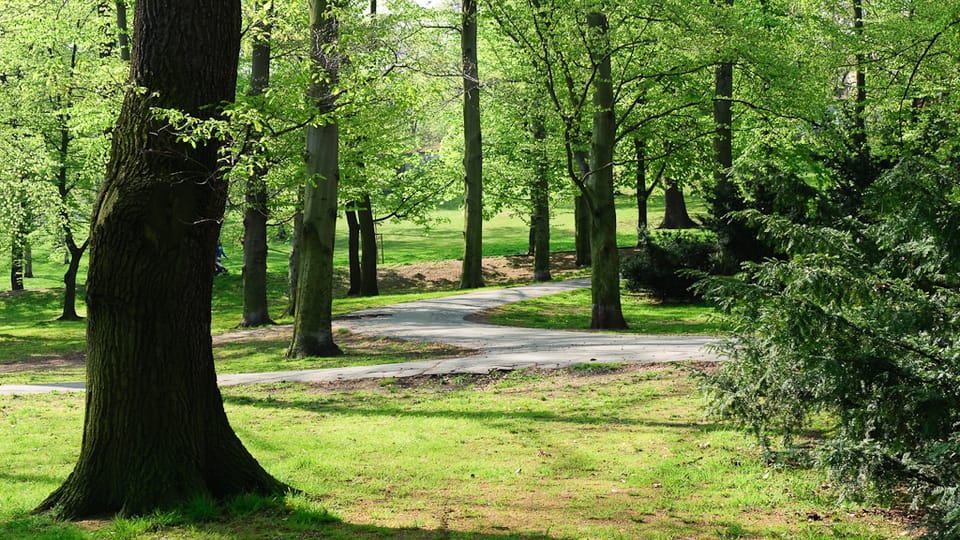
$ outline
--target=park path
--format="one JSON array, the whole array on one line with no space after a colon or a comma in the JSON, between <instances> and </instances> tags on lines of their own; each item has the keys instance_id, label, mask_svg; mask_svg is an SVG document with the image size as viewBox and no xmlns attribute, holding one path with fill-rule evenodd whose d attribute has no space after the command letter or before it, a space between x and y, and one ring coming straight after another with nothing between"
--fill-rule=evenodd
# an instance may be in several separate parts
<instances>
[{"instance_id":1,"label":"park path","mask_svg":"<svg viewBox=\"0 0 960 540\"><path fill-rule=\"evenodd\" d=\"M335 326L361 334L448 344L480 351L472 356L380 365L279 372L218 375L220 386L290 381L313 382L463 373L486 373L491 371L530 368L552 369L590 362L619 362L642 363L685 361L715 361L718 357L706 347L717 338L709 336L630 335L504 327L473 321L469 317L490 308L551 294L589 287L590 277L510 288L483 290L453 296L405 303L359 311L338 319ZM0 394L17 394L83 390L83 383L48 384L0 386Z\"/></svg>"}]
</instances>

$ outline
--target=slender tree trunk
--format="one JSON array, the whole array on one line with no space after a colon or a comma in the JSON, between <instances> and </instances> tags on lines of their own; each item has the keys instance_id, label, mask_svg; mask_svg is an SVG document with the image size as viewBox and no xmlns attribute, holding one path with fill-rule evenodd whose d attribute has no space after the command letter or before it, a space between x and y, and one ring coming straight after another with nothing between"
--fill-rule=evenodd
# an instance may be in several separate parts
<instances>
[{"instance_id":1,"label":"slender tree trunk","mask_svg":"<svg viewBox=\"0 0 960 540\"><path fill-rule=\"evenodd\" d=\"M377 269L378 263L378 248L370 195L365 193L358 209L358 217L362 248L361 271L361 295L366 296L379 296Z\"/></svg>"},{"instance_id":2,"label":"slender tree trunk","mask_svg":"<svg viewBox=\"0 0 960 540\"><path fill-rule=\"evenodd\" d=\"M126 0L115 0L118 35L118 43L120 50L120 56L122 60L129 61L130 57L129 36L127 18L127 11Z\"/></svg>"},{"instance_id":3,"label":"slender tree trunk","mask_svg":"<svg viewBox=\"0 0 960 540\"><path fill-rule=\"evenodd\" d=\"M76 311L76 293L77 286L76 281L79 269L80 262L87 245L86 241L78 247L74 242L70 248L70 259L67 270L64 275L64 282L65 286L62 313L58 320L65 321L72 321L81 320Z\"/></svg>"},{"instance_id":4,"label":"slender tree trunk","mask_svg":"<svg viewBox=\"0 0 960 540\"><path fill-rule=\"evenodd\" d=\"M68 268L63 279L65 285L62 312L58 320L65 321L75 321L81 319L76 311L76 281L80 262L88 244L89 239L78 245L73 232L73 222L68 207L68 199L72 188L69 184L68 160L72 138L70 127L70 116L66 111L70 109L72 105L71 92L67 92L67 103L62 107L62 111L58 116L60 139L58 150L60 161L57 177L57 186L60 203L59 211L61 226L69 256ZM77 48L75 44L71 49L71 56L69 70L71 81L75 72L77 60Z\"/></svg>"},{"instance_id":5,"label":"slender tree trunk","mask_svg":"<svg viewBox=\"0 0 960 540\"><path fill-rule=\"evenodd\" d=\"M267 292L267 257L268 253L267 230L267 189L262 177L248 178L245 197L243 249L243 301L241 327L252 327L275 324L269 315Z\"/></svg>"},{"instance_id":6,"label":"slender tree trunk","mask_svg":"<svg viewBox=\"0 0 960 540\"><path fill-rule=\"evenodd\" d=\"M533 181L531 187L531 191L533 207L531 226L533 234L534 260L534 281L539 282L550 281L552 278L550 266L550 247L549 168L545 146L547 134L545 120L541 112L537 110L533 115L531 124L534 143L533 160Z\"/></svg>"},{"instance_id":7,"label":"slender tree trunk","mask_svg":"<svg viewBox=\"0 0 960 540\"><path fill-rule=\"evenodd\" d=\"M638 216L638 225L637 229L638 237L638 246L642 245L645 237L648 226L648 202L650 193L647 188L645 143L643 139L637 137L633 138L634 146L636 173L635 180L636 200Z\"/></svg>"},{"instance_id":8,"label":"slender tree trunk","mask_svg":"<svg viewBox=\"0 0 960 540\"><path fill-rule=\"evenodd\" d=\"M32 262L32 244L28 238L25 238L24 242L23 259L23 273L25 278L34 278Z\"/></svg>"},{"instance_id":9,"label":"slender tree trunk","mask_svg":"<svg viewBox=\"0 0 960 540\"><path fill-rule=\"evenodd\" d=\"M659 226L660 229L679 229L694 228L698 225L690 218L686 208L684 196L676 180L668 177L664 182L665 186L665 211L663 220Z\"/></svg>"},{"instance_id":10,"label":"slender tree trunk","mask_svg":"<svg viewBox=\"0 0 960 540\"><path fill-rule=\"evenodd\" d=\"M579 267L590 266L592 262L591 235L591 210L588 201L582 195L578 194L574 196L575 244L575 264ZM585 152L579 150L574 152L576 161L582 178L590 178L590 168L589 155Z\"/></svg>"},{"instance_id":11,"label":"slender tree trunk","mask_svg":"<svg viewBox=\"0 0 960 540\"><path fill-rule=\"evenodd\" d=\"M296 358L319 356L326 357L343 354L341 350L334 342L332 324L333 278L333 260L336 224L338 212L337 191L339 179L339 129L334 115L336 97L332 91L339 78L338 37L338 22L330 10L331 4L326 0L311 0L310 5L312 80L308 97L314 101L325 120L322 125L309 125L306 130L306 176L299 276L293 336L287 355Z\"/></svg>"},{"instance_id":12,"label":"slender tree trunk","mask_svg":"<svg viewBox=\"0 0 960 540\"><path fill-rule=\"evenodd\" d=\"M591 52L592 60L597 69L594 85L594 98L593 129L591 151L591 175L588 181L591 207L592 306L591 329L625 329L627 325L622 313L620 297L620 271L617 235L614 190L613 163L616 129L614 109L615 100L613 91L607 17L603 13L591 12L587 14L587 23L594 46Z\"/></svg>"},{"instance_id":13,"label":"slender tree trunk","mask_svg":"<svg viewBox=\"0 0 960 540\"><path fill-rule=\"evenodd\" d=\"M463 117L465 142L464 159L465 176L464 237L465 246L462 264L460 288L464 289L480 287L484 285L482 274L482 208L482 150L480 116L480 100L477 58L477 0L463 0L462 5L462 25L461 44L464 98L463 105Z\"/></svg>"},{"instance_id":14,"label":"slender tree trunk","mask_svg":"<svg viewBox=\"0 0 960 540\"><path fill-rule=\"evenodd\" d=\"M269 315L267 292L267 257L268 253L267 222L269 215L267 186L265 179L267 172L266 166L257 166L246 183L245 197L243 249L243 304L240 327L253 327L274 324ZM270 27L259 20L255 25L252 51L250 96L260 96L269 85L270 73ZM258 2L256 10L269 12L270 7Z\"/></svg>"},{"instance_id":15,"label":"slender tree trunk","mask_svg":"<svg viewBox=\"0 0 960 540\"><path fill-rule=\"evenodd\" d=\"M23 260L24 256L24 230L22 226L18 226L14 230L11 243L11 291L18 291L24 290Z\"/></svg>"},{"instance_id":16,"label":"slender tree trunk","mask_svg":"<svg viewBox=\"0 0 960 540\"><path fill-rule=\"evenodd\" d=\"M863 191L873 182L874 178L871 168L870 150L867 137L865 106L867 97L866 79L865 70L867 64L864 53L859 51L856 55L856 91L855 96L852 141L854 152L854 169L855 187L858 201ZM864 29L863 6L863 0L853 0L854 24L854 31L858 39L858 45L862 47Z\"/></svg>"},{"instance_id":17,"label":"slender tree trunk","mask_svg":"<svg viewBox=\"0 0 960 540\"><path fill-rule=\"evenodd\" d=\"M287 487L267 474L243 446L228 423L216 383L210 334L210 306L213 278L213 257L226 197L226 183L218 170L218 144L185 145L153 112L154 108L176 108L203 119L216 113L217 106L234 98L240 35L240 6L238 0L138 0L136 4L131 90L127 92L113 137L113 147L103 187L94 208L90 239L90 270L87 284L88 332L86 411L82 444L76 467L61 486L37 507L71 519L113 514L138 515L174 506L196 497L226 498L247 492L269 495L282 493Z\"/></svg>"},{"instance_id":18,"label":"slender tree trunk","mask_svg":"<svg viewBox=\"0 0 960 540\"><path fill-rule=\"evenodd\" d=\"M295 313L297 293L297 286L299 279L300 257L300 249L303 226L303 214L300 208L302 205L302 189L298 195L297 209L294 214L290 247L290 251L288 259L288 304L285 314L293 317Z\"/></svg>"},{"instance_id":19,"label":"slender tree trunk","mask_svg":"<svg viewBox=\"0 0 960 540\"><path fill-rule=\"evenodd\" d=\"M712 196L712 215L715 220L723 219L727 212L737 207L738 193L731 179L733 160L732 142L733 138L732 129L733 63L729 62L721 62L715 66L715 92L713 104L715 130L713 140L714 161L713 174L715 187ZM733 0L722 0L728 6L733 6Z\"/></svg>"},{"instance_id":20,"label":"slender tree trunk","mask_svg":"<svg viewBox=\"0 0 960 540\"><path fill-rule=\"evenodd\" d=\"M355 296L361 294L362 284L362 273L360 257L360 228L357 216L357 201L351 201L346 204L346 220L348 227L348 251L349 273L349 283L348 296Z\"/></svg>"}]
</instances>

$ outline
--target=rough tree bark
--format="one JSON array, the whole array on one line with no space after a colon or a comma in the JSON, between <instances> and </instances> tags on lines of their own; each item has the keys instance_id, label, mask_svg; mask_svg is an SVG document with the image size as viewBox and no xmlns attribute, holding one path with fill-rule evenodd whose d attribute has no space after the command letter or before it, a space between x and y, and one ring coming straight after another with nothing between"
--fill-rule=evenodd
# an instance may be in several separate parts
<instances>
[{"instance_id":1,"label":"rough tree bark","mask_svg":"<svg viewBox=\"0 0 960 540\"><path fill-rule=\"evenodd\" d=\"M591 329L625 329L627 325L622 313L620 296L619 259L616 231L616 215L614 191L613 163L616 129L614 106L615 101L612 82L607 16L599 12L590 12L587 16L587 23L593 45L591 49L591 59L597 70L594 82L594 98L593 129L591 149L591 175L588 180L589 195L591 206L592 308Z\"/></svg>"},{"instance_id":2,"label":"rough tree bark","mask_svg":"<svg viewBox=\"0 0 960 540\"><path fill-rule=\"evenodd\" d=\"M477 57L477 0L463 0L462 5L462 23L461 44L464 99L463 103L465 188L464 225L464 254L462 263L460 289L483 287L482 272L482 149L480 115L480 102Z\"/></svg>"},{"instance_id":3,"label":"rough tree bark","mask_svg":"<svg viewBox=\"0 0 960 540\"><path fill-rule=\"evenodd\" d=\"M217 105L233 99L240 37L240 4L238 0L138 0L135 6L132 87L126 95L114 134L106 179L94 208L90 240L90 267L87 285L88 331L86 410L82 446L74 471L37 509L73 519L106 514L141 514L173 506L200 495L224 498L243 493L279 494L288 488L264 471L237 438L227 420L216 383L210 334L210 306L213 278L213 257L226 197L226 184L218 170L218 144L211 142L191 146L181 142L151 108L176 108L203 119L217 113Z\"/></svg>"},{"instance_id":4,"label":"rough tree bark","mask_svg":"<svg viewBox=\"0 0 960 540\"><path fill-rule=\"evenodd\" d=\"M336 45L338 38L338 22L331 10L331 3L326 0L310 0L311 59L313 74L308 97L316 103L320 116L319 125L309 125L306 130L306 181L304 189L303 223L300 244L300 263L292 341L286 355L297 358L318 356L325 357L340 355L343 351L334 343L332 327L333 277L333 259L336 223L338 211L337 190L339 179L339 131L335 116L336 100L334 88L338 82L339 60Z\"/></svg>"},{"instance_id":5,"label":"rough tree bark","mask_svg":"<svg viewBox=\"0 0 960 540\"><path fill-rule=\"evenodd\" d=\"M267 222L269 215L267 186L265 180L267 172L266 166L257 166L246 183L245 196L243 250L243 301L241 327L253 327L274 324L269 315L267 293ZM262 21L257 21L254 26L254 31L251 66L251 85L248 96L260 96L269 85L270 73L270 26ZM258 3L257 10L269 13L270 7Z\"/></svg>"}]
</instances>

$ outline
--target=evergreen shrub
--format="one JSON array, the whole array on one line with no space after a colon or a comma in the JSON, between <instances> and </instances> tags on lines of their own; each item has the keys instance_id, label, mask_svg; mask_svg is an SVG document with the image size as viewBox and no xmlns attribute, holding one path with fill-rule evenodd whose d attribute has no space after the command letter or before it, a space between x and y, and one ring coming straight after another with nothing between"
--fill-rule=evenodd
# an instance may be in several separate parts
<instances>
[{"instance_id":1,"label":"evergreen shrub","mask_svg":"<svg viewBox=\"0 0 960 540\"><path fill-rule=\"evenodd\" d=\"M621 265L621 273L626 282L627 289L632 291L645 290L658 299L664 301L686 301L695 300L700 297L691 287L698 278L698 273L712 273L722 266L720 262L720 246L716 234L708 231L690 230L672 230L666 231L646 232L639 244L640 252L624 259Z\"/></svg>"},{"instance_id":2,"label":"evergreen shrub","mask_svg":"<svg viewBox=\"0 0 960 540\"><path fill-rule=\"evenodd\" d=\"M703 375L713 411L752 430L767 450L806 448L832 475L845 494L856 497L909 497L912 505L925 511L927 537L960 539L960 313L960 169L929 159L911 158L891 169L866 194L862 218L849 218L831 227L798 224L754 212L746 215L787 255L781 259L746 264L736 277L711 277L698 284L699 290L717 303L734 330L718 349L729 358L715 373ZM827 425L820 438L801 439L816 420Z\"/></svg>"}]
</instances>

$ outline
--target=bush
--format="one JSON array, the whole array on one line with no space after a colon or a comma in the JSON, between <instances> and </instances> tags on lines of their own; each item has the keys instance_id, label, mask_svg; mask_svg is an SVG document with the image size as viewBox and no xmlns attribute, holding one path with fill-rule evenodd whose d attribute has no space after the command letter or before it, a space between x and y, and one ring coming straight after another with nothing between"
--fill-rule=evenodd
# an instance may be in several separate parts
<instances>
[{"instance_id":1,"label":"bush","mask_svg":"<svg viewBox=\"0 0 960 540\"><path fill-rule=\"evenodd\" d=\"M625 259L621 266L621 272L626 281L626 286L630 291L647 290L657 299L674 301L683 300L694 300L700 296L690 288L698 278L696 273L711 273L720 267L720 247L716 235L706 231L682 231L658 231L655 236L648 231L640 242L640 252Z\"/></svg>"},{"instance_id":2,"label":"bush","mask_svg":"<svg viewBox=\"0 0 960 540\"><path fill-rule=\"evenodd\" d=\"M703 375L714 411L751 429L767 449L774 435L781 436L784 447L790 447L796 436L811 425L811 418L825 414L834 425L815 446L814 456L844 486L846 494L862 497L912 494L912 503L926 511L929 537L960 538L960 277L960 198L958 169L929 161L905 161L880 178L868 195L865 219L830 228L796 225L785 219L751 215L766 234L780 244L789 257L746 266L737 277L709 278L698 287L719 304L735 331L719 349L729 358L715 374Z\"/></svg>"}]
</instances>

